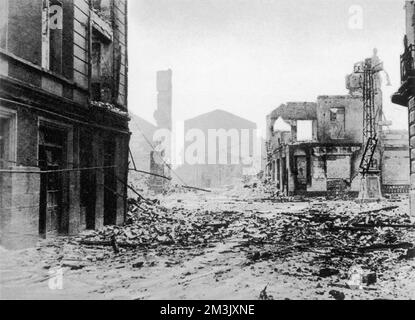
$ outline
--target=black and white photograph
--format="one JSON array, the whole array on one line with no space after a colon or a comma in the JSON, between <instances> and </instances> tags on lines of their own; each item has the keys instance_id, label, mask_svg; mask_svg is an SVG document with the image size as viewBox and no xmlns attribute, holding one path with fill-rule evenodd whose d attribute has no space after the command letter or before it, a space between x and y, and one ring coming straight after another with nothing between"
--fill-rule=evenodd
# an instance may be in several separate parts
<instances>
[{"instance_id":1,"label":"black and white photograph","mask_svg":"<svg viewBox=\"0 0 415 320\"><path fill-rule=\"evenodd\" d=\"M162 302L148 319L238 317L258 315L261 306L278 301L393 301L415 300L415 1L391 0L0 0L0 301L107 301Z\"/></svg>"}]
</instances>

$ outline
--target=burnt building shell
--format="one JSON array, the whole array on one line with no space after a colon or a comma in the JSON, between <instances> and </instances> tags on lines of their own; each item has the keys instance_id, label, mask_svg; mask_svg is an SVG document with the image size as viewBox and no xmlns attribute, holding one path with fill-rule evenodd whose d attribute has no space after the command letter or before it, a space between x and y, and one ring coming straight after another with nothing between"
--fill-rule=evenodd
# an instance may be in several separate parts
<instances>
[{"instance_id":1,"label":"burnt building shell","mask_svg":"<svg viewBox=\"0 0 415 320\"><path fill-rule=\"evenodd\" d=\"M346 193L357 196L360 190L359 166L362 154L363 124L362 99L361 95L349 94L350 95L319 96L316 103L312 102L298 102L285 104L274 110L267 118L267 164L265 169L267 177L276 184L279 190L285 194L303 194L318 195ZM393 140L393 134L382 133L381 142L373 162L377 169L381 171L382 184L385 192L397 193L406 191L408 183L405 179L393 179L390 174L391 158L402 164L403 168L409 167L405 153L405 145L399 146ZM311 132L307 141L299 141L297 135L299 121L308 121L312 123ZM291 127L290 131L276 128L275 125L280 118ZM381 101L376 102L381 105Z\"/></svg>"}]
</instances>

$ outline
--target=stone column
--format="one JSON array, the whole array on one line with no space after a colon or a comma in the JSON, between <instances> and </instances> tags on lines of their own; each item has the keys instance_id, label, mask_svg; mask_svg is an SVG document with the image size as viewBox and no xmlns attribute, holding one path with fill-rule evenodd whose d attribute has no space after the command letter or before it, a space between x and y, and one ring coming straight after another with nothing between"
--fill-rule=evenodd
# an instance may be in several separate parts
<instances>
[{"instance_id":1,"label":"stone column","mask_svg":"<svg viewBox=\"0 0 415 320\"><path fill-rule=\"evenodd\" d=\"M104 225L104 170L96 170L96 197L95 220L95 229L101 229ZM103 140L99 132L95 132L93 135L92 154L93 152L94 162L96 167L104 167L104 151Z\"/></svg>"}]
</instances>

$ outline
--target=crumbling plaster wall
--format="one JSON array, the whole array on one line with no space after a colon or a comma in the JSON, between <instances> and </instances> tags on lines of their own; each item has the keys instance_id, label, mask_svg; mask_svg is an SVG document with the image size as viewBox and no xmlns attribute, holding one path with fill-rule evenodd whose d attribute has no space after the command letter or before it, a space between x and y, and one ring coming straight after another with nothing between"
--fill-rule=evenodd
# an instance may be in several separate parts
<instances>
[{"instance_id":1,"label":"crumbling plaster wall","mask_svg":"<svg viewBox=\"0 0 415 320\"><path fill-rule=\"evenodd\" d=\"M322 143L331 142L335 142L341 140L353 143L362 143L363 139L362 135L363 129L363 117L361 96L343 95L345 96L319 96L318 99L317 115L318 123L318 141ZM343 107L345 111L345 133L343 139L333 139L330 135L331 129L330 108L340 108Z\"/></svg>"}]
</instances>

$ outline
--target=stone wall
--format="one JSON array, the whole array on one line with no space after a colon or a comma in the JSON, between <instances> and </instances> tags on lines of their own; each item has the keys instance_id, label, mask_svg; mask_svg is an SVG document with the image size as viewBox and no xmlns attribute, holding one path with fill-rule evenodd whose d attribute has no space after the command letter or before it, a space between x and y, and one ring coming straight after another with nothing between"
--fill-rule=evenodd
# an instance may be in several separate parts
<instances>
[{"instance_id":1,"label":"stone wall","mask_svg":"<svg viewBox=\"0 0 415 320\"><path fill-rule=\"evenodd\" d=\"M318 97L317 118L318 116L318 141L322 143L331 142L342 140L353 143L362 143L363 139L362 135L363 129L363 114L361 96L356 96L346 95L344 96L322 96ZM344 132L344 137L338 139L334 139L330 136L330 132L332 132L332 125L330 117L330 109L343 107L345 111L345 117L344 121L345 125Z\"/></svg>"},{"instance_id":2,"label":"stone wall","mask_svg":"<svg viewBox=\"0 0 415 320\"><path fill-rule=\"evenodd\" d=\"M382 184L390 186L397 185L410 185L410 169L408 133L407 131L393 131L383 133L382 146L383 153L382 170Z\"/></svg>"},{"instance_id":3,"label":"stone wall","mask_svg":"<svg viewBox=\"0 0 415 320\"><path fill-rule=\"evenodd\" d=\"M9 170L14 171L21 171L22 173L14 173L0 175L0 245L10 249L20 249L32 246L37 242L39 235L39 201L40 179L40 174L36 172L39 168L14 167L10 167ZM23 172L30 171L34 173L23 173Z\"/></svg>"}]
</instances>

